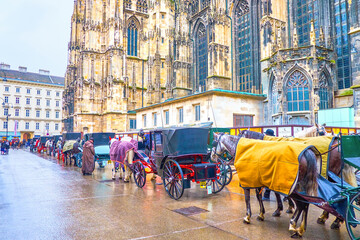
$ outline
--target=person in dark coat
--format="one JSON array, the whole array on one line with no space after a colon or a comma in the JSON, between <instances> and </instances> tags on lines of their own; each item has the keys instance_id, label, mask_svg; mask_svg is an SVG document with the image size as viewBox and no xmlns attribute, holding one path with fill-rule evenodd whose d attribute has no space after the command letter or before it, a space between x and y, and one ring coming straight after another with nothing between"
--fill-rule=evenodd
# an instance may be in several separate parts
<instances>
[{"instance_id":1,"label":"person in dark coat","mask_svg":"<svg viewBox=\"0 0 360 240\"><path fill-rule=\"evenodd\" d=\"M270 199L270 192L271 192L267 187L264 194L264 195L262 199L264 201L269 201ZM271 129L267 129L264 134L270 136L275 136L274 131Z\"/></svg>"},{"instance_id":2,"label":"person in dark coat","mask_svg":"<svg viewBox=\"0 0 360 240\"><path fill-rule=\"evenodd\" d=\"M82 168L82 170L83 175L91 175L94 170L95 166L94 155L95 155L94 148L94 139L92 138L89 139L83 146Z\"/></svg>"}]
</instances>

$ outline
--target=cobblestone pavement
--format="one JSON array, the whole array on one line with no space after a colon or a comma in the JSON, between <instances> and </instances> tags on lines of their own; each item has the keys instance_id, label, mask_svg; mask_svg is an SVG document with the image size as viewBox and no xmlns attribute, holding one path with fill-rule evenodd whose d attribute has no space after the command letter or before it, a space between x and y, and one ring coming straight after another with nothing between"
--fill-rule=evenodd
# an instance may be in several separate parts
<instances>
[{"instance_id":1,"label":"cobblestone pavement","mask_svg":"<svg viewBox=\"0 0 360 240\"><path fill-rule=\"evenodd\" d=\"M64 166L55 159L21 150L10 150L10 154L6 156L0 155L0 239L149 239L289 239L290 234L288 230L290 215L283 213L279 219L271 216L276 207L273 194L270 202L265 202L266 211L264 223L256 220L259 209L255 196L252 194L252 222L249 226L243 223L245 212L244 196L239 189L236 175L232 182L221 193L214 195L207 195L207 191L194 184L191 189L186 189L182 198L178 201L170 199L161 184L161 180L158 176L156 183L150 181L150 175L144 189L139 189L134 182L126 183L111 180L111 166L107 165L103 170L96 166L93 176L83 176L79 168L75 167ZM342 225L341 230L331 230L330 225L333 217L324 225L317 225L316 220L322 211L311 205L309 215L307 231L302 239L348 239L346 227ZM207 210L201 213L187 216L178 213L173 210L192 206Z\"/></svg>"}]
</instances>

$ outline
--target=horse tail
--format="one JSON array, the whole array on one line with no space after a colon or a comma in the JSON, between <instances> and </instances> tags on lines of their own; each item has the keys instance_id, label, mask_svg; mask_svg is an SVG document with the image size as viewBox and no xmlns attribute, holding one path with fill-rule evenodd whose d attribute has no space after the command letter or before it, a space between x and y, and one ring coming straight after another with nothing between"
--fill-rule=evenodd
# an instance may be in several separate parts
<instances>
[{"instance_id":1,"label":"horse tail","mask_svg":"<svg viewBox=\"0 0 360 240\"><path fill-rule=\"evenodd\" d=\"M346 182L351 185L351 186L356 187L358 186L357 181L355 174L355 171L353 167L345 163L342 171L343 177L345 181Z\"/></svg>"},{"instance_id":2,"label":"horse tail","mask_svg":"<svg viewBox=\"0 0 360 240\"><path fill-rule=\"evenodd\" d=\"M307 195L312 196L317 196L318 186L317 178L318 176L317 162L317 158L315 154L311 149L307 149L304 153L304 156L306 160L307 164L307 170L303 180L303 184L304 190L305 190Z\"/></svg>"}]
</instances>

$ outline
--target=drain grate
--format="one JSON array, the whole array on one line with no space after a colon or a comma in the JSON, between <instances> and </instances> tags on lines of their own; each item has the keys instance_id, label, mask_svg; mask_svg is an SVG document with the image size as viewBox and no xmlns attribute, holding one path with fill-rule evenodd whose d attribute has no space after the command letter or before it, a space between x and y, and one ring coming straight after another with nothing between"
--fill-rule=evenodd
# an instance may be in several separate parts
<instances>
[{"instance_id":1,"label":"drain grate","mask_svg":"<svg viewBox=\"0 0 360 240\"><path fill-rule=\"evenodd\" d=\"M177 209L173 210L173 211L186 216L193 215L205 212L209 212L208 210L196 207L197 206L192 206L190 207Z\"/></svg>"}]
</instances>

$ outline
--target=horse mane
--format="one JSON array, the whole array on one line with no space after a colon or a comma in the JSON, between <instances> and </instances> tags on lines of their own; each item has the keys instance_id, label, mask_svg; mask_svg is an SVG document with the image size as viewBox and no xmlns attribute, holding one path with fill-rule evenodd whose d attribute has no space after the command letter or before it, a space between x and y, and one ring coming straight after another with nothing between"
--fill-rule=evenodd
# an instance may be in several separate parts
<instances>
[{"instance_id":1,"label":"horse mane","mask_svg":"<svg viewBox=\"0 0 360 240\"><path fill-rule=\"evenodd\" d=\"M251 139L258 139L263 140L263 139L265 135L261 133L256 132L248 130L244 130L238 135L242 135L240 136L243 137Z\"/></svg>"}]
</instances>

